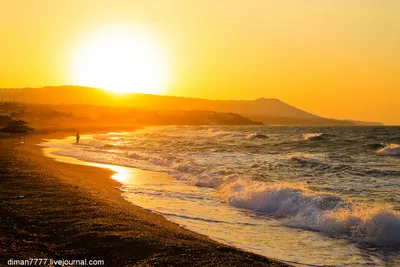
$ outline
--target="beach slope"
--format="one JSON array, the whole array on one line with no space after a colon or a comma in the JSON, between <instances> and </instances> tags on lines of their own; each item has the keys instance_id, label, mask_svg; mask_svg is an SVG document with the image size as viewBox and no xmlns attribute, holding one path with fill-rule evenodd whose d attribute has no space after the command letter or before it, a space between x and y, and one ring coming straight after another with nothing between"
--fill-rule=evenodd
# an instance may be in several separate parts
<instances>
[{"instance_id":1,"label":"beach slope","mask_svg":"<svg viewBox=\"0 0 400 267\"><path fill-rule=\"evenodd\" d=\"M8 149L4 140L0 140L0 185L0 265L6 265L9 259L21 259L36 258L104 260L106 266L287 266L287 265L250 253L245 252L213 241L206 237L182 228L160 216L129 203L122 198L116 181L110 179L111 171L94 167L57 162L42 155L41 148L35 145L42 137L35 137L35 140L30 139L31 144L14 150Z\"/></svg>"}]
</instances>

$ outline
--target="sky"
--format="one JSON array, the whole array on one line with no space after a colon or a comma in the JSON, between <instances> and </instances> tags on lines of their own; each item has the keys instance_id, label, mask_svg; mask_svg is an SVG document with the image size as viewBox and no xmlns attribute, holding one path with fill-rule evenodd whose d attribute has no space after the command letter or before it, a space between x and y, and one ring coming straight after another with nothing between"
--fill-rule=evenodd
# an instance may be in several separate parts
<instances>
[{"instance_id":1,"label":"sky","mask_svg":"<svg viewBox=\"0 0 400 267\"><path fill-rule=\"evenodd\" d=\"M329 118L381 121L387 124L400 124L400 15L400 1L396 0L231 0L160 0L156 1L140 0L70 0L66 1L40 0L0 0L0 88L37 87L49 85L69 85L74 83L71 77L71 59L87 37L111 25L118 27L134 25L150 33L167 54L171 76L170 82L161 94L216 99L237 99L276 98L309 112Z\"/></svg>"}]
</instances>

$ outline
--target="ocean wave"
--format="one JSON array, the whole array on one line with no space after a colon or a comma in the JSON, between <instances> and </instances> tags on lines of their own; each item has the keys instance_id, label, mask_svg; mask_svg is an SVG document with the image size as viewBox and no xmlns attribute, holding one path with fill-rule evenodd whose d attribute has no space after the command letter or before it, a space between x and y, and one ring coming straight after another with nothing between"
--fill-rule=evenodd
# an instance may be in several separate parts
<instances>
[{"instance_id":1,"label":"ocean wave","mask_svg":"<svg viewBox=\"0 0 400 267\"><path fill-rule=\"evenodd\" d=\"M356 242L363 242L374 245L383 246L400 245L400 214L389 207L383 208L358 207L336 195L313 192L304 187L286 184L270 183L244 178L228 169L218 170L201 165L192 160L183 160L172 157L161 157L137 152L128 154L129 158L108 154L101 155L96 152L96 157L84 150L73 151L65 150L54 153L61 155L72 156L86 161L110 164L116 164L158 171L166 171L178 179L195 186L214 188L221 200L233 206L261 212L280 219L284 225L302 229L316 231L335 237L343 237ZM164 166L164 169L154 168L147 164L138 164L140 161L149 162L157 166ZM305 161L319 164L318 160L310 159ZM127 162L127 158L135 161Z\"/></svg>"},{"instance_id":2,"label":"ocean wave","mask_svg":"<svg viewBox=\"0 0 400 267\"><path fill-rule=\"evenodd\" d=\"M342 171L346 170L351 169L351 166L342 162L340 163L329 162L314 158L302 156L291 156L289 159L291 162L301 167L313 168L315 170L317 169L323 171Z\"/></svg>"},{"instance_id":3,"label":"ocean wave","mask_svg":"<svg viewBox=\"0 0 400 267\"><path fill-rule=\"evenodd\" d=\"M219 131L215 129L209 129L207 132L209 136L214 137L246 137L247 135L243 133L232 132L226 131Z\"/></svg>"},{"instance_id":4,"label":"ocean wave","mask_svg":"<svg viewBox=\"0 0 400 267\"><path fill-rule=\"evenodd\" d=\"M100 147L98 142L88 143L95 147L68 145L50 145L66 149L53 154L72 156L86 161L135 167L150 170L167 172L178 179L195 186L214 188L221 199L225 202L234 206L261 212L277 217L287 226L316 231L337 237L343 237L358 242L364 242L376 245L400 245L400 214L389 207L369 207L356 205L336 195L311 191L305 187L286 184L262 182L244 178L242 173L248 173L250 179L258 170L241 169L237 165L238 160L234 160L236 166L218 163L215 159L232 156L230 153L220 153L205 154L197 152L192 155L188 153L171 153L163 150L161 155L157 149L147 153L135 151L124 151L120 154L111 154L103 148L95 149ZM358 167L351 164L343 164L351 162L351 158L330 158L326 156L298 153L288 159L296 166L308 168L313 168L313 174L319 175L328 172L332 173L345 171L352 174L379 177L389 175L398 176L400 171L393 171L378 170ZM256 162L250 157L249 162L258 168L267 162ZM241 134L241 138L246 138L249 134ZM287 164L287 157L285 156L282 163ZM245 142L251 144L255 142Z\"/></svg>"},{"instance_id":5,"label":"ocean wave","mask_svg":"<svg viewBox=\"0 0 400 267\"><path fill-rule=\"evenodd\" d=\"M383 156L400 156L400 145L398 144L391 144L377 151L377 154Z\"/></svg>"},{"instance_id":6,"label":"ocean wave","mask_svg":"<svg viewBox=\"0 0 400 267\"><path fill-rule=\"evenodd\" d=\"M239 138L243 138L248 140L259 139L264 139L269 138L265 135L260 133L256 133L258 132L248 134L244 133L233 132L225 131L217 131L214 129L210 129L207 131L209 136L214 137L222 137Z\"/></svg>"},{"instance_id":7,"label":"ocean wave","mask_svg":"<svg viewBox=\"0 0 400 267\"><path fill-rule=\"evenodd\" d=\"M293 162L298 163L303 166L305 165L310 166L319 166L323 164L323 162L322 161L315 158L303 156L293 156L289 157L289 160Z\"/></svg>"},{"instance_id":8,"label":"ocean wave","mask_svg":"<svg viewBox=\"0 0 400 267\"><path fill-rule=\"evenodd\" d=\"M305 133L307 134L303 134L304 140L308 141L323 140L328 140L326 139L330 136L328 134L322 133Z\"/></svg>"},{"instance_id":9,"label":"ocean wave","mask_svg":"<svg viewBox=\"0 0 400 267\"><path fill-rule=\"evenodd\" d=\"M222 181L218 178L223 174L225 175L230 172L223 170L214 170L212 171L208 170L207 166L204 166L190 159L179 159L172 156L167 157L163 157L142 153L129 153L129 158L136 160L145 161L157 166L165 167L164 171L170 174L179 180L182 180L189 184L200 187L205 187L214 188L219 186ZM148 166L148 167L149 170L156 170ZM137 167L134 163L132 167Z\"/></svg>"},{"instance_id":10,"label":"ocean wave","mask_svg":"<svg viewBox=\"0 0 400 267\"><path fill-rule=\"evenodd\" d=\"M259 139L264 139L269 138L265 135L260 133L252 133L250 134L249 134L244 138L248 140Z\"/></svg>"},{"instance_id":11,"label":"ocean wave","mask_svg":"<svg viewBox=\"0 0 400 267\"><path fill-rule=\"evenodd\" d=\"M109 132L111 133L103 134L96 134L92 136L94 138L92 139L103 140L119 140L123 139L124 135L124 133L120 132Z\"/></svg>"},{"instance_id":12,"label":"ocean wave","mask_svg":"<svg viewBox=\"0 0 400 267\"><path fill-rule=\"evenodd\" d=\"M355 242L366 243L379 246L393 246L400 245L400 213L395 211L389 206L372 208L353 204L340 197L335 195L309 191L305 187L286 184L269 184L265 182L243 179L229 179L219 187L218 196L225 202L237 207L253 210L258 212L262 212L283 220L283 223L287 226L308 230L317 231L333 237L345 238Z\"/></svg>"},{"instance_id":13,"label":"ocean wave","mask_svg":"<svg viewBox=\"0 0 400 267\"><path fill-rule=\"evenodd\" d=\"M162 166L169 167L173 164L174 160L174 158L172 157L163 157L155 155L145 154L147 153L132 152L130 152L127 154L129 158L137 160L140 160L147 161L153 164Z\"/></svg>"},{"instance_id":14,"label":"ocean wave","mask_svg":"<svg viewBox=\"0 0 400 267\"><path fill-rule=\"evenodd\" d=\"M100 146L100 148L111 149L128 150L132 149L131 148L131 146L127 143L108 143L110 144L105 144L102 146Z\"/></svg>"},{"instance_id":15,"label":"ocean wave","mask_svg":"<svg viewBox=\"0 0 400 267\"><path fill-rule=\"evenodd\" d=\"M328 157L328 159L337 161L336 162L326 161L314 158L303 156L292 156L288 159L296 166L303 168L309 168L313 171L319 171L324 173L328 172L333 173L340 173L344 172L348 174L360 176L370 176L378 178L385 177L396 177L400 175L400 171L396 170L392 170L362 167L353 166L351 159L341 158L340 159L336 158Z\"/></svg>"},{"instance_id":16,"label":"ocean wave","mask_svg":"<svg viewBox=\"0 0 400 267\"><path fill-rule=\"evenodd\" d=\"M240 225L255 226L255 224L240 222L232 222L220 220L214 220L205 218L197 217L187 216L180 214L171 213L161 212L156 212L164 216L180 218L196 221L201 221L209 223L214 223L229 224Z\"/></svg>"},{"instance_id":17,"label":"ocean wave","mask_svg":"<svg viewBox=\"0 0 400 267\"><path fill-rule=\"evenodd\" d=\"M370 144L366 144L365 146L370 149L376 149L374 150L379 149L386 147L385 146L385 144L379 143L372 143Z\"/></svg>"}]
</instances>

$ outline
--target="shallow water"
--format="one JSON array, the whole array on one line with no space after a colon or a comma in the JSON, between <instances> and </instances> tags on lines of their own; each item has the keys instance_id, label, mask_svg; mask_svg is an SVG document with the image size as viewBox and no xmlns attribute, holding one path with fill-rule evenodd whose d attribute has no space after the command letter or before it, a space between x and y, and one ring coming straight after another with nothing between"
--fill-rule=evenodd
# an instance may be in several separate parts
<instances>
[{"instance_id":1,"label":"shallow water","mask_svg":"<svg viewBox=\"0 0 400 267\"><path fill-rule=\"evenodd\" d=\"M81 136L81 146L74 146L73 136L62 140L52 140L42 145L53 148L48 153L71 157L88 162L111 164L170 173L172 177L165 176L137 181L124 171L113 177L123 183L123 196L133 203L161 214L185 227L215 239L256 253L301 265L324 266L400 266L400 193L400 157L397 145L400 141L400 129L391 127L335 127L317 128L295 127L179 127L153 127L130 133L116 133Z\"/></svg>"}]
</instances>

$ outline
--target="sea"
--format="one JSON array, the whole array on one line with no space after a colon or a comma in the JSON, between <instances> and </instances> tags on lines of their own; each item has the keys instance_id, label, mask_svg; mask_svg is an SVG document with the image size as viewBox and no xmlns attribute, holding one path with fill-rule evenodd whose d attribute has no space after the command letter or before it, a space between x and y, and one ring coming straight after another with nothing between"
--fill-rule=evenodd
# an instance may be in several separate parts
<instances>
[{"instance_id":1,"label":"sea","mask_svg":"<svg viewBox=\"0 0 400 267\"><path fill-rule=\"evenodd\" d=\"M41 145L50 155L71 158L89 163L102 164L127 168L119 176L121 195L128 201L165 217L181 226L232 246L297 266L400 266L400 127L314 127L242 126L163 126L159 127L148 127L130 132L114 132L106 134L81 135L80 145L75 145L75 136L59 140L46 140ZM166 175L150 175L147 180L123 179L128 175L134 176L135 170L146 170Z\"/></svg>"}]
</instances>

